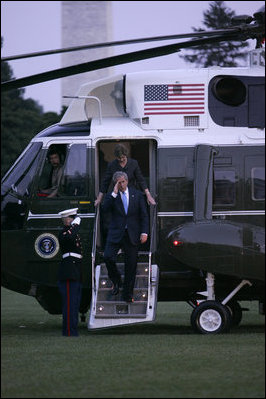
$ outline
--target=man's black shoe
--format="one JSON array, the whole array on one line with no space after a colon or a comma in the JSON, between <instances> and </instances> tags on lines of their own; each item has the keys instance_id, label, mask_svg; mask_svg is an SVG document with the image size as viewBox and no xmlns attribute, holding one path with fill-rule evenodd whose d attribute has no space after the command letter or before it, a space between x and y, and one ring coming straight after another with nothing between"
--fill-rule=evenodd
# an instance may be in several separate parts
<instances>
[{"instance_id":1,"label":"man's black shoe","mask_svg":"<svg viewBox=\"0 0 266 399\"><path fill-rule=\"evenodd\" d=\"M128 303L133 303L134 302L134 298L130 296L126 297L124 297L124 301Z\"/></svg>"},{"instance_id":2,"label":"man's black shoe","mask_svg":"<svg viewBox=\"0 0 266 399\"><path fill-rule=\"evenodd\" d=\"M117 281L119 282L114 283L113 290L112 288L111 294L113 295L117 295L119 292L119 288L121 285L121 281Z\"/></svg>"}]
</instances>

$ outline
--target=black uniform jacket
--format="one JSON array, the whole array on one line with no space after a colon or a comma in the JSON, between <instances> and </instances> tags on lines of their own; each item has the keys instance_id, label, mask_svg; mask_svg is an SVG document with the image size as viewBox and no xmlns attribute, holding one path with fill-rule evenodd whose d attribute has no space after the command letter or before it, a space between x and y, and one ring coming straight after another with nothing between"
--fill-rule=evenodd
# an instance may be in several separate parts
<instances>
[{"instance_id":1,"label":"black uniform jacket","mask_svg":"<svg viewBox=\"0 0 266 399\"><path fill-rule=\"evenodd\" d=\"M116 198L113 197L111 193L107 194L103 204L103 211L107 212L111 211L111 221L108 232L107 241L114 243L117 243L121 241L124 235L127 226L129 237L132 244L136 245L140 244L140 234L144 233L148 234L149 228L149 221L146 203L145 204L144 195L140 191L133 188L134 187L129 187L129 202L127 215L125 212L121 196L119 191Z\"/></svg>"},{"instance_id":2,"label":"black uniform jacket","mask_svg":"<svg viewBox=\"0 0 266 399\"><path fill-rule=\"evenodd\" d=\"M69 226L64 226L63 230L59 233L59 237L58 235L62 255L66 253L73 252L71 253L81 254L81 242L80 238L78 234L80 226L76 224ZM73 280L81 281L82 276L81 275L81 259L71 256L67 256L69 257L62 258L58 272L58 280L64 281L68 279Z\"/></svg>"},{"instance_id":3,"label":"black uniform jacket","mask_svg":"<svg viewBox=\"0 0 266 399\"><path fill-rule=\"evenodd\" d=\"M113 174L118 171L121 171L126 173L128 177L128 187L139 185L139 187L143 192L147 187L147 185L140 169L138 162L134 159L128 158L127 163L125 167L121 167L118 160L116 159L108 164L107 171L106 169L105 175L100 187L100 191L103 193L106 193L110 184L112 180Z\"/></svg>"}]
</instances>

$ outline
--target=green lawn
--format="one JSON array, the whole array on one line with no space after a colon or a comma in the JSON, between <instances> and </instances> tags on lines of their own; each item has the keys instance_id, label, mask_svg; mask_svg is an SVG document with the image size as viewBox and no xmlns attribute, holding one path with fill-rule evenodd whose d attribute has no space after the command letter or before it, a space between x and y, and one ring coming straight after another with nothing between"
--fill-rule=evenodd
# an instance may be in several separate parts
<instances>
[{"instance_id":1,"label":"green lawn","mask_svg":"<svg viewBox=\"0 0 266 399\"><path fill-rule=\"evenodd\" d=\"M242 306L251 308L249 312L244 312L241 325L233 329L230 334L216 335L199 335L194 333L190 325L191 307L185 303L158 303L156 322L120 327L115 329L89 332L85 323L80 323L80 337L61 337L61 316L50 315L42 309L35 299L2 288L2 367L1 394L3 398L142 398L265 398L264 384L265 380L265 356L264 317L258 314L258 302L242 302Z\"/></svg>"}]
</instances>

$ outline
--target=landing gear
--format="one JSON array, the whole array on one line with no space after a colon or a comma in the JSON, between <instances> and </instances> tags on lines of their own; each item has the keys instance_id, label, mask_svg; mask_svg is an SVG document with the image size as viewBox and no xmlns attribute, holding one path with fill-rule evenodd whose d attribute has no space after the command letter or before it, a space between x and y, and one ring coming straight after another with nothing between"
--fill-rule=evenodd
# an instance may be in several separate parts
<instances>
[{"instance_id":1,"label":"landing gear","mask_svg":"<svg viewBox=\"0 0 266 399\"><path fill-rule=\"evenodd\" d=\"M231 317L230 312L228 308L217 301L211 300L207 300L202 302L196 307L194 309L191 315L191 325L195 331L204 334L210 334L221 333L229 331L230 326L231 322Z\"/></svg>"},{"instance_id":2,"label":"landing gear","mask_svg":"<svg viewBox=\"0 0 266 399\"><path fill-rule=\"evenodd\" d=\"M227 297L220 301L215 299L214 276L212 273L207 273L206 282L206 286L207 290L203 292L197 292L203 296L206 296L206 300L198 302L196 306L192 305L194 309L191 315L191 325L196 332L204 334L215 334L229 331L230 327L239 325L242 318L242 309L237 301L232 299L237 292L246 284L253 285L247 280L242 280L240 283Z\"/></svg>"}]
</instances>

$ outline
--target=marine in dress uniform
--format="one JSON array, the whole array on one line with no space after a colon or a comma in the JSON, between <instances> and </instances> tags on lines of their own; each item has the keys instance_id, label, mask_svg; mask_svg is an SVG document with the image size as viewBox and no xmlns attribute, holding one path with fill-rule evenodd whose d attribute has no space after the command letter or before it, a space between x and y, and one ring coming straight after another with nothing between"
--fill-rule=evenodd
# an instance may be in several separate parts
<instances>
[{"instance_id":1,"label":"marine in dress uniform","mask_svg":"<svg viewBox=\"0 0 266 399\"><path fill-rule=\"evenodd\" d=\"M81 219L77 215L78 207L60 212L64 226L63 230L59 234L59 241L62 254L62 260L58 272L58 285L62 298L62 309L63 319L62 334L65 336L78 336L78 318L82 289L82 275L81 270L82 252L81 241L78 233L79 231Z\"/></svg>"}]
</instances>

